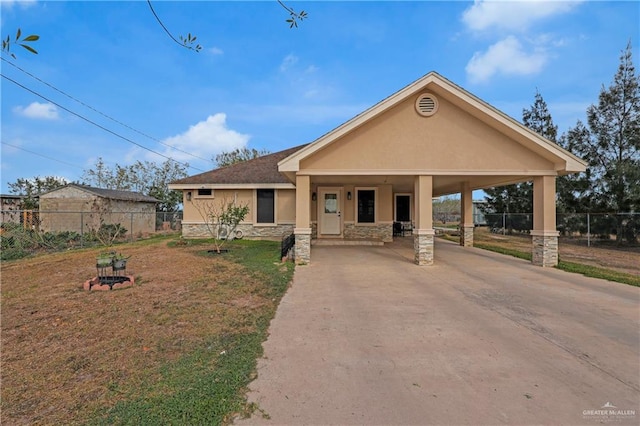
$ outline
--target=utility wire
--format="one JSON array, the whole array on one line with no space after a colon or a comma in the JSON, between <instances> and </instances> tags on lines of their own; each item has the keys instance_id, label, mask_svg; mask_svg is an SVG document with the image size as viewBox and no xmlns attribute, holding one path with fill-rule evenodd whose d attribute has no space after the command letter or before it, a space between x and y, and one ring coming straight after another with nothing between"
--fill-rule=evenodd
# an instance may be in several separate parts
<instances>
[{"instance_id":1,"label":"utility wire","mask_svg":"<svg viewBox=\"0 0 640 426\"><path fill-rule=\"evenodd\" d=\"M84 168L78 165L72 164L55 158L47 156L37 152L29 150L19 146L0 141L1 144L4 145L17 149L24 151L29 153L43 158L61 163L72 167L76 167L81 169L85 169Z\"/></svg>"},{"instance_id":2,"label":"utility wire","mask_svg":"<svg viewBox=\"0 0 640 426\"><path fill-rule=\"evenodd\" d=\"M152 153L192 169L203 172L203 170L191 166L187 163L180 162L168 156L153 150L143 145L117 133L116 132L101 125L67 108L37 92L0 73L1 76L11 82L29 92L55 105L73 115L105 131L117 137L141 148Z\"/></svg>"},{"instance_id":3,"label":"utility wire","mask_svg":"<svg viewBox=\"0 0 640 426\"><path fill-rule=\"evenodd\" d=\"M209 162L214 162L210 159L206 159L193 154L189 152L165 143L156 138L138 130L102 112L56 87L27 71L5 58L0 56L0 59L10 65L43 84L89 109L118 124L154 141L162 145L191 156L195 158Z\"/></svg>"}]
</instances>

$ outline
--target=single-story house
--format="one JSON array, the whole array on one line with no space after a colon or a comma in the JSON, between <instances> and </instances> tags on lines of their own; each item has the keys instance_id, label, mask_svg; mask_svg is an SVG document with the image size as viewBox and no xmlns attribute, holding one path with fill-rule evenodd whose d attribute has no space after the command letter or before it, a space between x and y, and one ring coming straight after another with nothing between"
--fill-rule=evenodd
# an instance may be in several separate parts
<instances>
[{"instance_id":1,"label":"single-story house","mask_svg":"<svg viewBox=\"0 0 640 426\"><path fill-rule=\"evenodd\" d=\"M136 192L98 188L72 183L39 195L39 208L40 230L47 232L54 232L71 231L81 233L99 229L101 225L112 225L119 224L129 232L140 233L151 233L156 231L156 205L159 201L153 197Z\"/></svg>"},{"instance_id":2,"label":"single-story house","mask_svg":"<svg viewBox=\"0 0 640 426\"><path fill-rule=\"evenodd\" d=\"M555 184L556 176L585 171L586 163L435 72L431 72L310 143L241 163L221 168L175 181L168 187L183 191L184 210L183 233L185 237L206 236L205 220L197 208L197 204L231 199L250 206L250 213L241 228L246 237L280 236L287 231L295 234L295 257L297 262L309 262L311 258L311 240L316 239L375 239L387 242L393 240L393 222L412 222L416 264L421 265L433 264L434 238L432 197L461 193L461 245L473 246L473 190L533 180L534 194L534 222L532 231L533 263L544 266L557 265L556 197Z\"/></svg>"}]
</instances>

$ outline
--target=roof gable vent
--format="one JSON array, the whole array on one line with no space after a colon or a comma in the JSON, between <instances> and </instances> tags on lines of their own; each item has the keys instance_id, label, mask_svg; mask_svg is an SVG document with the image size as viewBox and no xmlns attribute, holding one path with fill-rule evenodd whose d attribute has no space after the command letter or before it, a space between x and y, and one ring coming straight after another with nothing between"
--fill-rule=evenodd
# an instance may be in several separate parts
<instances>
[{"instance_id":1,"label":"roof gable vent","mask_svg":"<svg viewBox=\"0 0 640 426\"><path fill-rule=\"evenodd\" d=\"M428 93L424 93L419 96L416 101L415 106L417 112L421 115L425 117L431 116L437 112L438 106L438 102L436 97L432 94Z\"/></svg>"}]
</instances>

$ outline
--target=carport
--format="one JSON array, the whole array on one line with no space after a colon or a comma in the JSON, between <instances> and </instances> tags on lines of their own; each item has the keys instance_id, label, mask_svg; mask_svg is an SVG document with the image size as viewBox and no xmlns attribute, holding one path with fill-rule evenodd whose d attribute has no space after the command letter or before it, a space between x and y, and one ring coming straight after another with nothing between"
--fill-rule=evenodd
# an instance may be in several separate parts
<instances>
[{"instance_id":1,"label":"carport","mask_svg":"<svg viewBox=\"0 0 640 426\"><path fill-rule=\"evenodd\" d=\"M389 243L392 239L392 227L399 215L413 223L414 259L417 265L431 265L434 261L434 236L432 202L434 197L459 193L462 201L460 245L473 247L473 228L472 191L485 188L527 181L533 181L533 195L532 263L542 266L556 266L558 259L558 233L556 229L556 176L585 171L586 163L435 72L431 72L279 162L278 168L295 186L295 255L298 262L307 263L311 261L311 239L378 239Z\"/></svg>"}]
</instances>

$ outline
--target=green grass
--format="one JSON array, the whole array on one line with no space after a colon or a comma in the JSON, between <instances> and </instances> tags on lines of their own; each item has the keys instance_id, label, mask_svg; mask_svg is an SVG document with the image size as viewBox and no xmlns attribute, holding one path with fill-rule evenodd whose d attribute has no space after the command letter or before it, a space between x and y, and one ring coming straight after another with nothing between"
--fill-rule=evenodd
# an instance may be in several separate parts
<instances>
[{"instance_id":1,"label":"green grass","mask_svg":"<svg viewBox=\"0 0 640 426\"><path fill-rule=\"evenodd\" d=\"M605 279L610 281L617 282L634 286L640 286L640 277L630 274L620 272L605 268L564 261L560 260L556 268L567 272L576 273L589 277ZM474 247L483 249L531 261L532 256L530 252L525 252L520 250L505 248L500 246L482 243L474 243Z\"/></svg>"},{"instance_id":2,"label":"green grass","mask_svg":"<svg viewBox=\"0 0 640 426\"><path fill-rule=\"evenodd\" d=\"M124 391L130 396L107 411L98 413L91 423L101 425L183 425L187 424L210 425L229 424L235 415L248 415L258 407L246 401L247 386L256 375L257 360L262 354L262 342L266 340L269 323L275 314L278 303L286 291L293 276L294 266L292 262L280 263L279 242L242 240L229 243L225 247L231 250L223 255L207 253L207 240L189 240L187 246L204 246L200 255L213 257L217 256L241 266L241 272L225 278L223 285L240 288L251 278L258 279L262 285L258 291L276 302L271 306L250 310L237 307L237 331L213 336L189 353L176 360L166 362L159 371L149 372L149 380L137 389Z\"/></svg>"},{"instance_id":3,"label":"green grass","mask_svg":"<svg viewBox=\"0 0 640 426\"><path fill-rule=\"evenodd\" d=\"M587 265L580 264L572 262L568 262L560 260L557 268L569 272L578 273L588 277L599 278L608 280L640 287L640 277L633 275L615 271L609 269Z\"/></svg>"},{"instance_id":4,"label":"green grass","mask_svg":"<svg viewBox=\"0 0 640 426\"><path fill-rule=\"evenodd\" d=\"M460 237L458 236L454 236L447 234L441 234L437 236L439 237L437 238L442 238L442 239L458 243L460 241Z\"/></svg>"},{"instance_id":5,"label":"green grass","mask_svg":"<svg viewBox=\"0 0 640 426\"><path fill-rule=\"evenodd\" d=\"M523 251L484 243L474 243L474 247L475 247L495 252L531 261L532 259L532 254L529 252L523 252Z\"/></svg>"},{"instance_id":6,"label":"green grass","mask_svg":"<svg viewBox=\"0 0 640 426\"><path fill-rule=\"evenodd\" d=\"M188 424L217 425L230 423L232 414L241 413L249 414L253 407L247 404L244 394L248 384L255 374L256 359L262 352L262 342L266 336L264 329L254 333L222 336L176 361L167 364L161 367L161 380L155 383L147 383L138 391L139 397L115 405L104 418L99 419L95 424L114 425L184 425Z\"/></svg>"}]
</instances>

